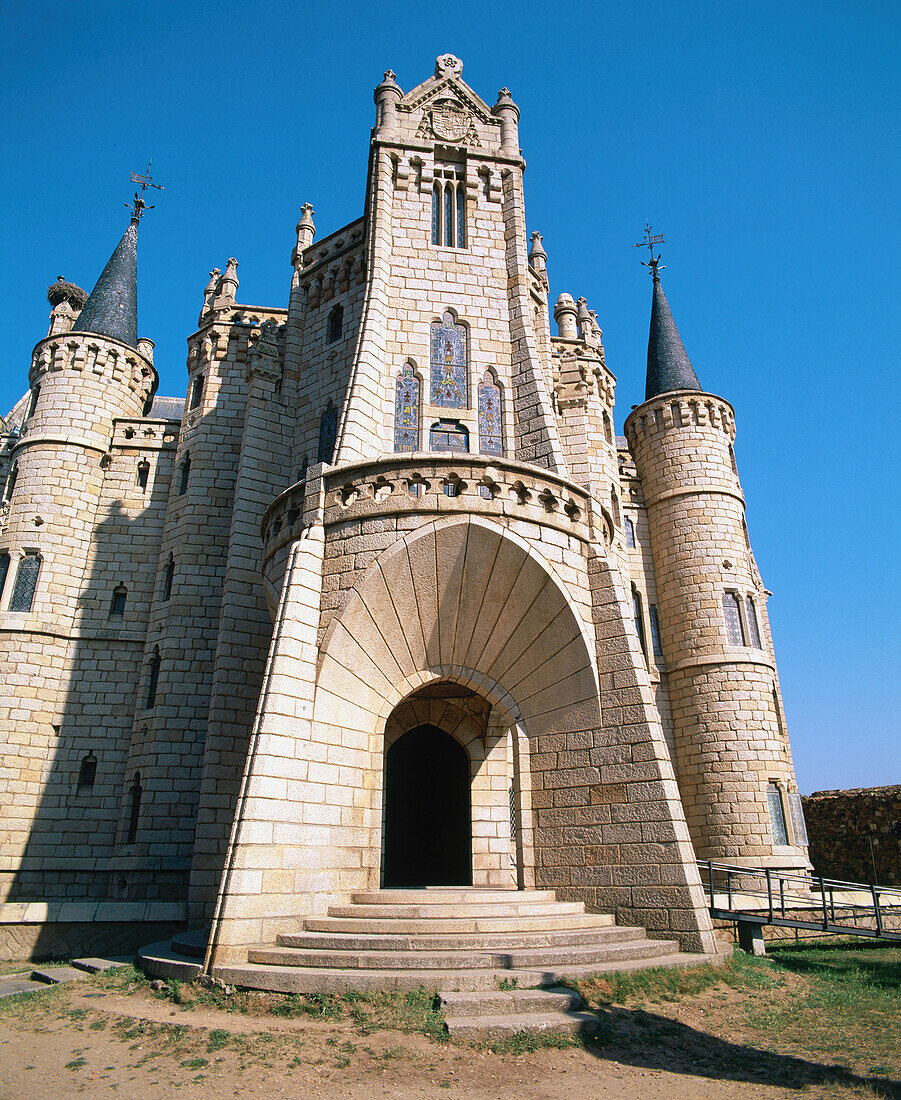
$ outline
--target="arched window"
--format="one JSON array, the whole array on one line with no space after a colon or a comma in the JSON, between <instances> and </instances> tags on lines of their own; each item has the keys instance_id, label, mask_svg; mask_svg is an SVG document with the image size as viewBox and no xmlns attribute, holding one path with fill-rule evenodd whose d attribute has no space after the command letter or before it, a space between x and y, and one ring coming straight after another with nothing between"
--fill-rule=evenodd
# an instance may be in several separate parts
<instances>
[{"instance_id":1,"label":"arched window","mask_svg":"<svg viewBox=\"0 0 901 1100\"><path fill-rule=\"evenodd\" d=\"M613 516L614 522L616 526L621 526L621 516L619 500L615 488L611 487L611 492L610 496L611 502L611 511Z\"/></svg>"},{"instance_id":2,"label":"arched window","mask_svg":"<svg viewBox=\"0 0 901 1100\"><path fill-rule=\"evenodd\" d=\"M142 790L140 772L136 772L129 793L130 797L129 820L126 843L132 844L136 841L141 809Z\"/></svg>"},{"instance_id":3,"label":"arched window","mask_svg":"<svg viewBox=\"0 0 901 1100\"><path fill-rule=\"evenodd\" d=\"M660 633L658 613L655 605L649 604L648 610L653 653L655 657L662 658L663 654Z\"/></svg>"},{"instance_id":4,"label":"arched window","mask_svg":"<svg viewBox=\"0 0 901 1100\"><path fill-rule=\"evenodd\" d=\"M145 459L140 461L137 466L137 485L142 491L146 490L148 484L150 468L149 462Z\"/></svg>"},{"instance_id":5,"label":"arched window","mask_svg":"<svg viewBox=\"0 0 901 1100\"><path fill-rule=\"evenodd\" d=\"M419 450L420 398L420 382L411 365L406 365L396 379L394 451L400 453L411 453Z\"/></svg>"},{"instance_id":6,"label":"arched window","mask_svg":"<svg viewBox=\"0 0 901 1100\"><path fill-rule=\"evenodd\" d=\"M331 310L328 315L327 322L327 342L332 343L338 341L342 336L344 308L342 304L336 304Z\"/></svg>"},{"instance_id":7,"label":"arched window","mask_svg":"<svg viewBox=\"0 0 901 1100\"><path fill-rule=\"evenodd\" d=\"M627 548L635 548L636 546L635 529L633 521L629 516L624 516L624 522L625 540Z\"/></svg>"},{"instance_id":8,"label":"arched window","mask_svg":"<svg viewBox=\"0 0 901 1100\"><path fill-rule=\"evenodd\" d=\"M337 435L338 415L337 410L330 400L320 419L320 429L317 462L331 463L333 461Z\"/></svg>"},{"instance_id":9,"label":"arched window","mask_svg":"<svg viewBox=\"0 0 901 1100\"><path fill-rule=\"evenodd\" d=\"M193 411L201 406L204 394L204 376L203 373L196 375L192 383L189 404L189 411Z\"/></svg>"},{"instance_id":10,"label":"arched window","mask_svg":"<svg viewBox=\"0 0 901 1100\"><path fill-rule=\"evenodd\" d=\"M164 602L169 600L171 596L175 569L175 565L174 556L170 553L164 572L162 600Z\"/></svg>"},{"instance_id":11,"label":"arched window","mask_svg":"<svg viewBox=\"0 0 901 1100\"><path fill-rule=\"evenodd\" d=\"M40 385L35 385L32 390L29 408L27 415L27 418L32 417L35 413L41 390Z\"/></svg>"},{"instance_id":12,"label":"arched window","mask_svg":"<svg viewBox=\"0 0 901 1100\"><path fill-rule=\"evenodd\" d=\"M602 413L605 439L609 443L613 444L613 436L611 419L609 414L605 409Z\"/></svg>"},{"instance_id":13,"label":"arched window","mask_svg":"<svg viewBox=\"0 0 901 1100\"><path fill-rule=\"evenodd\" d=\"M741 613L740 600L736 593L727 591L723 595L723 608L728 645L743 646L747 644L745 636Z\"/></svg>"},{"instance_id":14,"label":"arched window","mask_svg":"<svg viewBox=\"0 0 901 1100\"><path fill-rule=\"evenodd\" d=\"M788 839L782 794L779 785L772 779L767 786L767 798L772 834L775 845L788 845Z\"/></svg>"},{"instance_id":15,"label":"arched window","mask_svg":"<svg viewBox=\"0 0 901 1100\"><path fill-rule=\"evenodd\" d=\"M635 626L642 652L647 658L646 640L644 626L642 604L641 596L636 587L633 583L632 588L633 612Z\"/></svg>"},{"instance_id":16,"label":"arched window","mask_svg":"<svg viewBox=\"0 0 901 1100\"><path fill-rule=\"evenodd\" d=\"M448 311L443 314L442 321L433 323L431 327L430 363L431 369L431 405L448 408L465 408L469 406L468 391L468 364L467 331L464 325L457 323L453 313Z\"/></svg>"},{"instance_id":17,"label":"arched window","mask_svg":"<svg viewBox=\"0 0 901 1100\"><path fill-rule=\"evenodd\" d=\"M7 502L11 500L14 492L18 473L18 467L15 463L11 468L8 475L4 493L4 498Z\"/></svg>"},{"instance_id":18,"label":"arched window","mask_svg":"<svg viewBox=\"0 0 901 1100\"><path fill-rule=\"evenodd\" d=\"M82 759L77 780L77 793L81 793L92 788L95 782L97 766L97 759L91 752Z\"/></svg>"},{"instance_id":19,"label":"arched window","mask_svg":"<svg viewBox=\"0 0 901 1100\"><path fill-rule=\"evenodd\" d=\"M186 454L180 468L180 478L179 482L178 495L184 495L188 488L190 476L190 468L191 464L190 455Z\"/></svg>"},{"instance_id":20,"label":"arched window","mask_svg":"<svg viewBox=\"0 0 901 1100\"><path fill-rule=\"evenodd\" d=\"M41 562L40 556L34 552L24 554L19 563L8 611L29 612L32 608Z\"/></svg>"},{"instance_id":21,"label":"arched window","mask_svg":"<svg viewBox=\"0 0 901 1100\"><path fill-rule=\"evenodd\" d=\"M466 201L465 188L462 182L456 182L457 171L453 169L443 170L448 178L436 179L433 185L432 196L432 244L461 249L466 247Z\"/></svg>"},{"instance_id":22,"label":"arched window","mask_svg":"<svg viewBox=\"0 0 901 1100\"><path fill-rule=\"evenodd\" d=\"M109 617L123 617L127 599L127 589L124 585L120 584L113 591L110 606Z\"/></svg>"},{"instance_id":23,"label":"arched window","mask_svg":"<svg viewBox=\"0 0 901 1100\"><path fill-rule=\"evenodd\" d=\"M746 597L745 605L749 644L756 649L762 649L761 640L755 602L750 595Z\"/></svg>"},{"instance_id":24,"label":"arched window","mask_svg":"<svg viewBox=\"0 0 901 1100\"><path fill-rule=\"evenodd\" d=\"M430 431L430 451L446 451L466 453L469 451L469 433L465 426L455 421L440 420L433 425Z\"/></svg>"},{"instance_id":25,"label":"arched window","mask_svg":"<svg viewBox=\"0 0 901 1100\"><path fill-rule=\"evenodd\" d=\"M156 702L161 660L159 647L155 645L149 664L149 670L146 701L145 708L150 709L154 707Z\"/></svg>"},{"instance_id":26,"label":"arched window","mask_svg":"<svg viewBox=\"0 0 901 1100\"><path fill-rule=\"evenodd\" d=\"M496 383L492 372L488 369L478 387L478 414L479 450L481 454L503 456L503 443L500 387Z\"/></svg>"}]
</instances>

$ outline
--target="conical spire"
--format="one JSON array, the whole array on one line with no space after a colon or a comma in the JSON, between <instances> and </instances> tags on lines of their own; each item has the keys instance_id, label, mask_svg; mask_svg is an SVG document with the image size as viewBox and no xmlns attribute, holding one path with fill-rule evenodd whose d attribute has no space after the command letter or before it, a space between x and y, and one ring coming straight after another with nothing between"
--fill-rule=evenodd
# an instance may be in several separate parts
<instances>
[{"instance_id":1,"label":"conical spire","mask_svg":"<svg viewBox=\"0 0 901 1100\"><path fill-rule=\"evenodd\" d=\"M110 337L133 347L137 345L137 232L139 218L135 216L112 254L71 331L87 332Z\"/></svg>"},{"instance_id":2,"label":"conical spire","mask_svg":"<svg viewBox=\"0 0 901 1100\"><path fill-rule=\"evenodd\" d=\"M652 260L653 296L647 359L646 401L663 393L682 390L700 390L701 386L685 350L661 284L656 261Z\"/></svg>"}]
</instances>

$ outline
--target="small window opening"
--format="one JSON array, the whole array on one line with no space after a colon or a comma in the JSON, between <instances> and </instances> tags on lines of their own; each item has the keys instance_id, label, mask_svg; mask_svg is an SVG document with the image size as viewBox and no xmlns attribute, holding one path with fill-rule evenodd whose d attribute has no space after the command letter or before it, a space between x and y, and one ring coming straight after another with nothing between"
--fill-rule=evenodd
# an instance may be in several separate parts
<instances>
[{"instance_id":1,"label":"small window opening","mask_svg":"<svg viewBox=\"0 0 901 1100\"><path fill-rule=\"evenodd\" d=\"M613 444L613 439L612 422L609 414L605 409L602 414L605 438L608 443Z\"/></svg>"},{"instance_id":2,"label":"small window opening","mask_svg":"<svg viewBox=\"0 0 901 1100\"><path fill-rule=\"evenodd\" d=\"M621 517L619 499L615 489L611 487L611 509L616 527L617 526L621 526Z\"/></svg>"},{"instance_id":3,"label":"small window opening","mask_svg":"<svg viewBox=\"0 0 901 1100\"><path fill-rule=\"evenodd\" d=\"M180 477L178 495L183 495L187 492L190 476L190 468L191 464L190 457L188 453L185 457L181 465L180 472Z\"/></svg>"},{"instance_id":4,"label":"small window opening","mask_svg":"<svg viewBox=\"0 0 901 1100\"><path fill-rule=\"evenodd\" d=\"M324 463L332 463L337 439L338 417L338 411L330 400L320 419L320 429L317 462Z\"/></svg>"},{"instance_id":5,"label":"small window opening","mask_svg":"<svg viewBox=\"0 0 901 1100\"><path fill-rule=\"evenodd\" d=\"M749 639L749 644L756 649L762 649L759 626L754 598L748 595L745 602L747 624Z\"/></svg>"},{"instance_id":6,"label":"small window opening","mask_svg":"<svg viewBox=\"0 0 901 1100\"><path fill-rule=\"evenodd\" d=\"M27 418L31 418L35 413L41 390L40 385L35 385L32 390L28 413L27 414Z\"/></svg>"},{"instance_id":7,"label":"small window opening","mask_svg":"<svg viewBox=\"0 0 901 1100\"><path fill-rule=\"evenodd\" d=\"M164 570L164 575L162 601L164 602L169 600L171 596L175 569L174 556L170 554Z\"/></svg>"},{"instance_id":8,"label":"small window opening","mask_svg":"<svg viewBox=\"0 0 901 1100\"><path fill-rule=\"evenodd\" d=\"M430 434L430 451L446 451L466 453L469 451L469 437L468 428L456 421L440 420L431 427Z\"/></svg>"},{"instance_id":9,"label":"small window opening","mask_svg":"<svg viewBox=\"0 0 901 1100\"><path fill-rule=\"evenodd\" d=\"M632 584L632 591L634 622L640 645L643 654L647 657L646 639L645 634L643 618L642 601L641 596L634 584Z\"/></svg>"},{"instance_id":10,"label":"small window opening","mask_svg":"<svg viewBox=\"0 0 901 1100\"><path fill-rule=\"evenodd\" d=\"M655 657L662 658L663 654L660 632L658 613L655 605L649 603L649 619L652 644L652 649Z\"/></svg>"},{"instance_id":11,"label":"small window opening","mask_svg":"<svg viewBox=\"0 0 901 1100\"><path fill-rule=\"evenodd\" d=\"M131 844L135 843L137 836L140 815L142 791L140 772L136 772L130 790L130 799L129 820L126 843Z\"/></svg>"},{"instance_id":12,"label":"small window opening","mask_svg":"<svg viewBox=\"0 0 901 1100\"><path fill-rule=\"evenodd\" d=\"M634 524L631 518L627 516L624 519L625 540L627 548L636 548L635 529Z\"/></svg>"},{"instance_id":13,"label":"small window opening","mask_svg":"<svg viewBox=\"0 0 901 1100\"><path fill-rule=\"evenodd\" d=\"M435 169L438 177L433 184L432 196L431 240L433 244L451 248L466 248L467 227L465 186L462 181L456 182L462 174L462 169L447 167Z\"/></svg>"},{"instance_id":14,"label":"small window opening","mask_svg":"<svg viewBox=\"0 0 901 1100\"><path fill-rule=\"evenodd\" d=\"M18 473L18 467L15 463L10 470L7 479L6 486L4 492L4 498L7 502L11 500L14 492Z\"/></svg>"},{"instance_id":15,"label":"small window opening","mask_svg":"<svg viewBox=\"0 0 901 1100\"><path fill-rule=\"evenodd\" d=\"M189 411L193 411L201 406L204 394L204 374L198 374L194 379L192 383L189 405Z\"/></svg>"},{"instance_id":16,"label":"small window opening","mask_svg":"<svg viewBox=\"0 0 901 1100\"><path fill-rule=\"evenodd\" d=\"M0 594L5 584L8 573L10 561L10 557L7 551L0 553Z\"/></svg>"},{"instance_id":17,"label":"small window opening","mask_svg":"<svg viewBox=\"0 0 901 1100\"><path fill-rule=\"evenodd\" d=\"M148 484L150 468L150 463L146 460L142 460L138 463L137 470L137 485L142 491L146 490Z\"/></svg>"},{"instance_id":18,"label":"small window opening","mask_svg":"<svg viewBox=\"0 0 901 1100\"><path fill-rule=\"evenodd\" d=\"M20 612L31 612L40 568L41 558L35 553L28 553L20 559L17 571L16 578L8 610Z\"/></svg>"},{"instance_id":19,"label":"small window opening","mask_svg":"<svg viewBox=\"0 0 901 1100\"><path fill-rule=\"evenodd\" d=\"M161 660L159 646L155 646L149 665L149 670L146 703L145 705L146 709L150 709L154 707L156 702Z\"/></svg>"},{"instance_id":20,"label":"small window opening","mask_svg":"<svg viewBox=\"0 0 901 1100\"><path fill-rule=\"evenodd\" d=\"M775 781L771 780L768 784L767 791L767 797L773 840L776 845L788 845L788 836L781 789Z\"/></svg>"},{"instance_id":21,"label":"small window opening","mask_svg":"<svg viewBox=\"0 0 901 1100\"><path fill-rule=\"evenodd\" d=\"M123 617L124 615L127 598L127 588L120 584L114 589L111 600L109 612L109 617Z\"/></svg>"},{"instance_id":22,"label":"small window opening","mask_svg":"<svg viewBox=\"0 0 901 1100\"><path fill-rule=\"evenodd\" d=\"M327 343L333 343L340 339L342 334L344 310L343 305L338 304L333 307L328 316L327 325Z\"/></svg>"},{"instance_id":23,"label":"small window opening","mask_svg":"<svg viewBox=\"0 0 901 1100\"><path fill-rule=\"evenodd\" d=\"M95 782L97 766L97 759L91 752L82 759L77 782L77 793L81 793L92 788Z\"/></svg>"}]
</instances>

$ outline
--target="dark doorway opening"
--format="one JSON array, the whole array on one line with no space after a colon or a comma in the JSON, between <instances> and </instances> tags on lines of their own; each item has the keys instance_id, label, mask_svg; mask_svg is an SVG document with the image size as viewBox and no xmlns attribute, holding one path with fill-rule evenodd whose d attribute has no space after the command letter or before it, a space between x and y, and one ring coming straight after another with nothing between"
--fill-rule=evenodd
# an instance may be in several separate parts
<instances>
[{"instance_id":1,"label":"dark doorway opening","mask_svg":"<svg viewBox=\"0 0 901 1100\"><path fill-rule=\"evenodd\" d=\"M416 887L472 884L470 785L470 766L467 752L453 737L433 725L421 725L402 735L387 749L385 770L385 834L384 887Z\"/></svg>"}]
</instances>

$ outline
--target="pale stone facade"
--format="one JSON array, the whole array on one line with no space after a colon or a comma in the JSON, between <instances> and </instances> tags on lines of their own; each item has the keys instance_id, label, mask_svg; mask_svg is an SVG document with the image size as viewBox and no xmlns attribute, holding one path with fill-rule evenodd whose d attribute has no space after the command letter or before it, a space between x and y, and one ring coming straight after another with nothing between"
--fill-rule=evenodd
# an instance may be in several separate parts
<instances>
[{"instance_id":1,"label":"pale stone facade","mask_svg":"<svg viewBox=\"0 0 901 1100\"><path fill-rule=\"evenodd\" d=\"M433 804L435 883L551 889L705 952L714 949L695 857L742 864L804 866L794 777L760 579L746 535L743 497L730 447L736 427L729 403L690 384L661 390L629 414L625 440L612 434L615 379L605 362L598 321L584 300L561 294L551 314L542 237L526 230L517 108L505 89L491 108L462 81L462 64L447 55L429 79L404 95L390 72L378 87L364 217L315 243L311 206L301 211L287 309L237 305L237 261L211 273L197 330L189 339L187 402L156 398L151 341L116 339L116 322L97 322L101 283L85 309L94 327L84 333L71 297L55 302L49 335L36 345L27 394L7 418L0 470L6 488L0 542L6 563L1 601L0 922L17 945L39 945L87 922L214 923L213 960L226 963L355 892L429 878L399 837L412 812L390 770L432 782L403 739L414 733L436 753L465 751L465 787L441 789L466 809L452 830L448 806ZM26 573L38 563L30 602Z\"/></svg>"}]
</instances>

